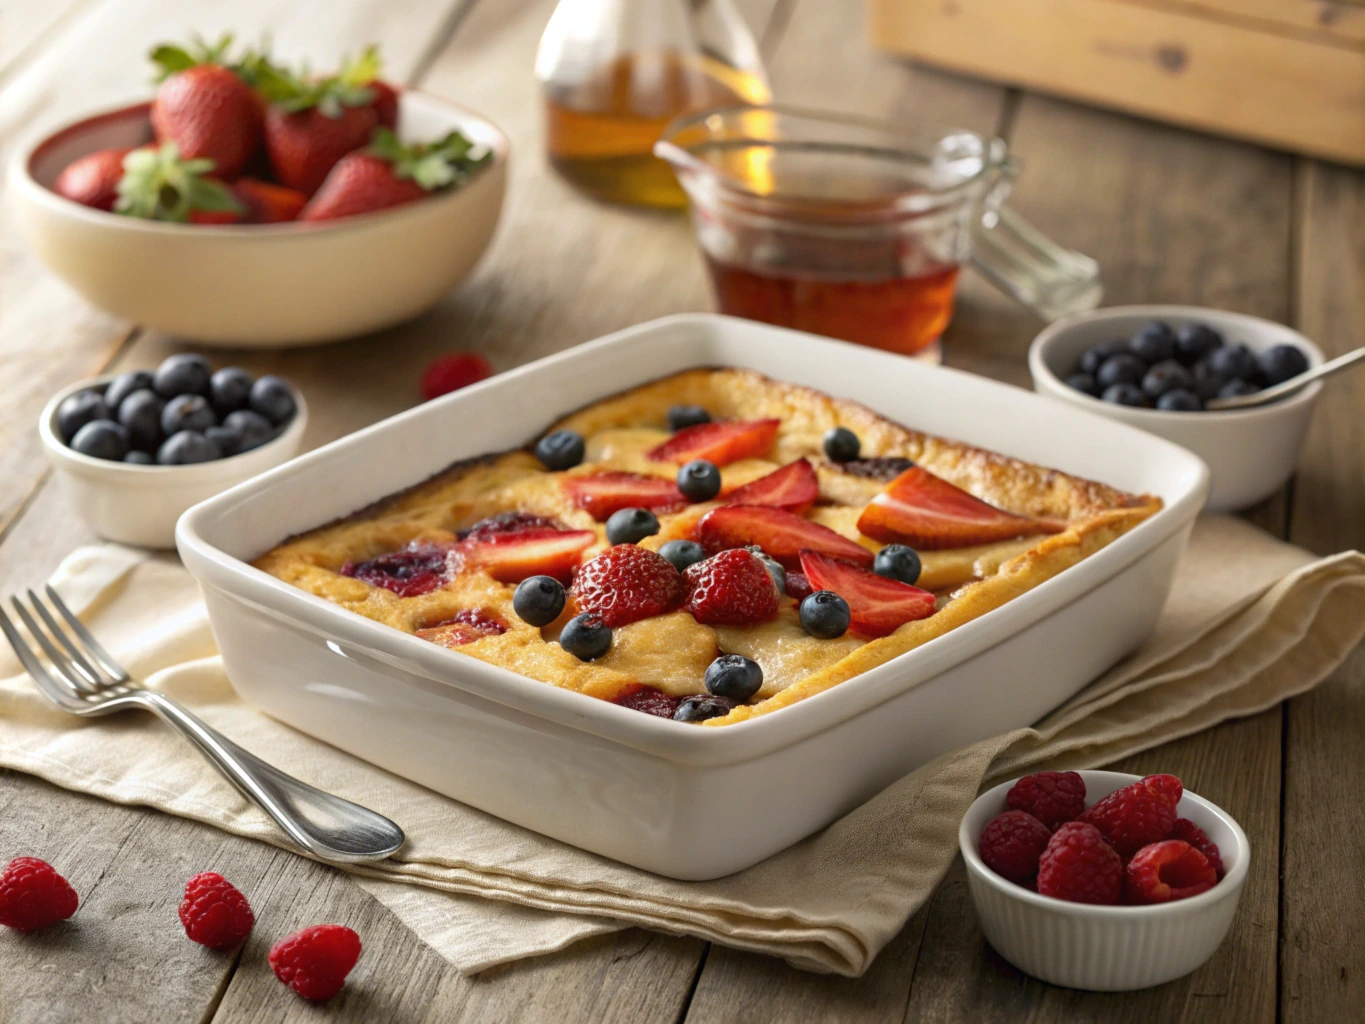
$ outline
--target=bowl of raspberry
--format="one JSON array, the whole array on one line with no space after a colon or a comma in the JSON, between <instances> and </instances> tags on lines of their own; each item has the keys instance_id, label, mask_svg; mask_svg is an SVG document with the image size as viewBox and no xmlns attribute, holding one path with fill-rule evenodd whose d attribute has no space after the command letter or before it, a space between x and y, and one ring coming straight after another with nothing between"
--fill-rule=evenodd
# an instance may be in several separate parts
<instances>
[{"instance_id":1,"label":"bowl of raspberry","mask_svg":"<svg viewBox=\"0 0 1365 1024\"><path fill-rule=\"evenodd\" d=\"M1193 972L1211 957L1231 927L1250 864L1250 847L1245 833L1225 811L1186 790L1174 775L1138 776L1107 771L1040 772L994 787L975 800L961 822L959 840L973 900L984 936L1003 957L1024 972L1053 984L1093 991L1126 991L1155 986Z\"/></svg>"}]
</instances>

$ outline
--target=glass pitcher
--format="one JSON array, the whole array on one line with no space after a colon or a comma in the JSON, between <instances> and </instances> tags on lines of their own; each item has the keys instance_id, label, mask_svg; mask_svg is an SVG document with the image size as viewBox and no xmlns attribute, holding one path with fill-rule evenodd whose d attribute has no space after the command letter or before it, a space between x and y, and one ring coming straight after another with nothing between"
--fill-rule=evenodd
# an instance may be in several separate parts
<instances>
[{"instance_id":1,"label":"glass pitcher","mask_svg":"<svg viewBox=\"0 0 1365 1024\"><path fill-rule=\"evenodd\" d=\"M679 114L737 102L766 103L771 97L755 41L729 0L560 0L542 37L536 60L536 73L543 89L546 114L546 143L549 162L569 182L603 201L679 209L687 202L667 164L652 155L652 147L668 123Z\"/></svg>"},{"instance_id":2,"label":"glass pitcher","mask_svg":"<svg viewBox=\"0 0 1365 1024\"><path fill-rule=\"evenodd\" d=\"M1102 291L1096 262L1054 243L1003 205L1019 166L1002 141L968 131L901 127L844 116L778 106L735 105L682 117L669 125L653 151L672 166L688 197L695 234L707 262L720 311L907 354L937 353L936 342L951 319L959 268L968 261L1004 291L1048 320L1097 306Z\"/></svg>"}]
</instances>

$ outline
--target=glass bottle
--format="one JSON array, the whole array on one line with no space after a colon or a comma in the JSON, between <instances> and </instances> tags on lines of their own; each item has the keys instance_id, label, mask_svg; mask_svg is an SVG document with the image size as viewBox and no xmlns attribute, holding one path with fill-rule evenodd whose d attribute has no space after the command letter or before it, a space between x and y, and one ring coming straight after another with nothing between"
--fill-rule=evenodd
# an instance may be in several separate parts
<instances>
[{"instance_id":1,"label":"glass bottle","mask_svg":"<svg viewBox=\"0 0 1365 1024\"><path fill-rule=\"evenodd\" d=\"M543 89L546 114L546 143L549 162L567 181L600 200L655 207L683 208L687 201L669 166L651 153L666 124L680 114L737 103L767 103L771 97L755 40L729 0L560 0L540 42L535 71Z\"/></svg>"}]
</instances>

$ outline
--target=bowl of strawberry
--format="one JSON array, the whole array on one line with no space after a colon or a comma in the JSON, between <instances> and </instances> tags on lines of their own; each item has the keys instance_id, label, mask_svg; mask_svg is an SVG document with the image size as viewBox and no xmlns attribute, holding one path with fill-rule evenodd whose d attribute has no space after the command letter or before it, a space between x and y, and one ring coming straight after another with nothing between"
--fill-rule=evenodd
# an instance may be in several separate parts
<instances>
[{"instance_id":1,"label":"bowl of strawberry","mask_svg":"<svg viewBox=\"0 0 1365 1024\"><path fill-rule=\"evenodd\" d=\"M151 100L97 113L20 146L8 168L20 230L41 260L94 305L114 315L197 342L263 347L311 344L362 334L404 321L431 307L467 275L492 240L505 194L509 141L493 123L450 101L393 86L381 78L378 54L372 49L323 76L294 70L262 52L234 50L229 37L215 46L157 46L151 56L160 78Z\"/></svg>"},{"instance_id":2,"label":"bowl of strawberry","mask_svg":"<svg viewBox=\"0 0 1365 1024\"><path fill-rule=\"evenodd\" d=\"M1187 791L1174 775L1137 776L1107 771L1040 772L995 787L978 797L963 818L958 835L973 900L984 935L1000 955L1026 973L1061 986L1097 991L1127 991L1161 984L1194 971L1211 957L1231 927L1250 863L1250 846L1241 827L1219 807Z\"/></svg>"}]
</instances>

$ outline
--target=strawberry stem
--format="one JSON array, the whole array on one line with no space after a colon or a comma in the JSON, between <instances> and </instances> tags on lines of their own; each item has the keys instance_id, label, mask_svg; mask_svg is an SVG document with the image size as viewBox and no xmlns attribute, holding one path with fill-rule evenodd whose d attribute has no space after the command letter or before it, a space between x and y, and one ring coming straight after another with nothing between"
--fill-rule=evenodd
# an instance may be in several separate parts
<instances>
[{"instance_id":1,"label":"strawberry stem","mask_svg":"<svg viewBox=\"0 0 1365 1024\"><path fill-rule=\"evenodd\" d=\"M176 143L168 142L157 148L148 147L132 151L123 159L124 174L119 183L115 212L137 218L178 223L188 223L191 212L241 212L242 207L224 184L208 176L216 165L211 159L183 159Z\"/></svg>"}]
</instances>

